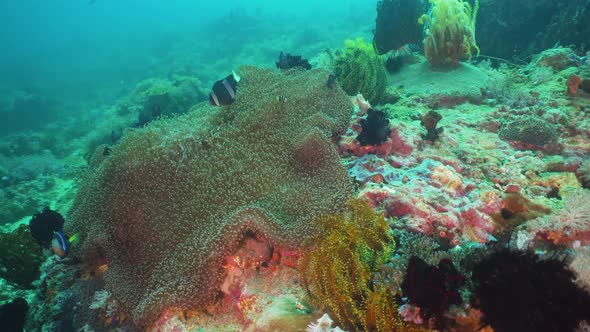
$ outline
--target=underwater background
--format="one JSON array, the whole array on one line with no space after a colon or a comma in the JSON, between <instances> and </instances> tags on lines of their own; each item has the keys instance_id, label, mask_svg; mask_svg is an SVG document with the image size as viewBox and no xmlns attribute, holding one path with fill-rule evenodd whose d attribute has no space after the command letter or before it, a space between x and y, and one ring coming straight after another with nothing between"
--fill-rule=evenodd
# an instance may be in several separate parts
<instances>
[{"instance_id":1,"label":"underwater background","mask_svg":"<svg viewBox=\"0 0 590 332\"><path fill-rule=\"evenodd\" d=\"M289 1L92 0L48 1L0 1L0 331L587 331L590 321L590 0L537 1L481 0L311 0Z\"/></svg>"}]
</instances>

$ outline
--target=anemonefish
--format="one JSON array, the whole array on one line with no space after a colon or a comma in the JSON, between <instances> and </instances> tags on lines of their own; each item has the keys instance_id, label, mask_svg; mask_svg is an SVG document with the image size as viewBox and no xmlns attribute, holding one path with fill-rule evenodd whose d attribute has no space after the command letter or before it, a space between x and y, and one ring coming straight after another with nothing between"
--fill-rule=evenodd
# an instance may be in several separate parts
<instances>
[{"instance_id":1,"label":"anemonefish","mask_svg":"<svg viewBox=\"0 0 590 332\"><path fill-rule=\"evenodd\" d=\"M240 78L236 73L232 71L232 74L228 76L224 79L215 82L209 95L209 101L211 105L216 106L220 106L229 105L234 102L237 91L237 86L240 80Z\"/></svg>"}]
</instances>

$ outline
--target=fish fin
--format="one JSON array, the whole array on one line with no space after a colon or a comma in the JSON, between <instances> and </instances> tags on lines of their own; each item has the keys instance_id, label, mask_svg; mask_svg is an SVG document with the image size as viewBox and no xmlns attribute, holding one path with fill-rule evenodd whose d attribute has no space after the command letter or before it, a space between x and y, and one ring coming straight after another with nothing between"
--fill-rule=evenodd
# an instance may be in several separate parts
<instances>
[{"instance_id":1,"label":"fish fin","mask_svg":"<svg viewBox=\"0 0 590 332\"><path fill-rule=\"evenodd\" d=\"M232 74L234 78L237 81L235 82L239 82L241 78L236 72L232 70Z\"/></svg>"},{"instance_id":2,"label":"fish fin","mask_svg":"<svg viewBox=\"0 0 590 332\"><path fill-rule=\"evenodd\" d=\"M79 243L79 233L76 233L70 237L69 238L68 240L72 245L77 243L78 241Z\"/></svg>"}]
</instances>

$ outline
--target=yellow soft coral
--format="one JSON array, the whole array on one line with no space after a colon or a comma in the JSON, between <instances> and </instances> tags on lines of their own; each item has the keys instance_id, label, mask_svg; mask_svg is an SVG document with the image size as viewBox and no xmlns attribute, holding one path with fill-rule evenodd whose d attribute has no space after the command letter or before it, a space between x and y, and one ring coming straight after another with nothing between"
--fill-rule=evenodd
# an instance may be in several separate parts
<instances>
[{"instance_id":1,"label":"yellow soft coral","mask_svg":"<svg viewBox=\"0 0 590 332\"><path fill-rule=\"evenodd\" d=\"M374 46L364 41L361 37L354 40L349 39L345 41L345 48L342 54L338 57L334 66L334 72L338 79L343 90L350 95L355 95L360 93L371 103L378 103L383 102L387 84L387 73L382 59L376 52Z\"/></svg>"},{"instance_id":2,"label":"yellow soft coral","mask_svg":"<svg viewBox=\"0 0 590 332\"><path fill-rule=\"evenodd\" d=\"M315 224L321 231L312 250L301 259L299 266L303 283L309 290L312 302L328 309L340 325L352 330L379 331L419 331L414 327L407 326L401 321L393 293L384 286L374 285L373 274L390 256L395 246L390 229L382 215L377 215L364 201L352 200L341 214L324 216L316 220Z\"/></svg>"},{"instance_id":3,"label":"yellow soft coral","mask_svg":"<svg viewBox=\"0 0 590 332\"><path fill-rule=\"evenodd\" d=\"M430 0L432 7L430 13L421 16L418 23L426 24L426 37L424 41L425 56L432 65L458 64L461 59L471 59L473 50L475 50L479 56L479 49L476 44L475 35L475 28L476 18L479 7L479 1L476 0L473 8L467 1L459 0Z\"/></svg>"}]
</instances>

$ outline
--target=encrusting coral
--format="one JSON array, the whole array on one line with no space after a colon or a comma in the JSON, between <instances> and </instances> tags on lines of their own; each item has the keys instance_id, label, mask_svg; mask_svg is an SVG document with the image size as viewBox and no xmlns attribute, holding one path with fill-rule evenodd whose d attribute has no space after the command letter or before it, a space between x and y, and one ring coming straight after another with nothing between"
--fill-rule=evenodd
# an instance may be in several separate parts
<instances>
[{"instance_id":1,"label":"encrusting coral","mask_svg":"<svg viewBox=\"0 0 590 332\"><path fill-rule=\"evenodd\" d=\"M362 94L370 103L377 104L384 99L387 82L387 72L382 58L376 52L371 44L367 43L360 37L355 40L346 40L344 52L339 55L334 65L334 71L343 90L350 95Z\"/></svg>"},{"instance_id":2,"label":"encrusting coral","mask_svg":"<svg viewBox=\"0 0 590 332\"><path fill-rule=\"evenodd\" d=\"M476 0L473 9L469 1L459 0L430 0L432 7L430 12L421 16L418 22L426 25L426 37L424 40L424 48L426 57L432 65L459 64L459 61L463 59L470 60L472 56L472 51L475 50L479 56L479 49L476 44L475 35L475 28L476 18L479 7L479 1Z\"/></svg>"},{"instance_id":3,"label":"encrusting coral","mask_svg":"<svg viewBox=\"0 0 590 332\"><path fill-rule=\"evenodd\" d=\"M292 70L283 72L246 66L238 69L241 80L235 103L221 109L202 104L185 115L156 121L144 128L128 131L112 152L83 183L66 223L67 234L81 233L80 245L74 253L89 262L101 255L108 259L108 269L105 275L106 288L139 327L149 325L168 307L201 308L214 300L224 275L222 264L238 247L247 232L259 233L274 244L300 248L304 240L317 234L311 222L314 218L340 210L353 193L352 185L331 141L331 136L346 128L353 111L352 103L340 88L329 89L326 84L330 73L322 70ZM282 101L276 96L287 96Z\"/></svg>"},{"instance_id":4,"label":"encrusting coral","mask_svg":"<svg viewBox=\"0 0 590 332\"><path fill-rule=\"evenodd\" d=\"M313 241L313 249L301 258L299 267L303 283L307 288L313 301L317 304L324 306L332 312L339 325L354 330L377 331L414 331L414 327L404 325L399 315L393 292L384 286L374 285L373 275L389 258L395 246L391 231L383 216L377 215L369 205L361 200L352 200L342 213L320 217L314 222L319 229L318 236Z\"/></svg>"},{"instance_id":5,"label":"encrusting coral","mask_svg":"<svg viewBox=\"0 0 590 332\"><path fill-rule=\"evenodd\" d=\"M501 127L498 134L499 134L500 139L510 142L514 145L525 149L530 148L539 148L547 144L557 141L558 135L555 125L533 116L527 116L523 117L520 117L513 121L505 124Z\"/></svg>"}]
</instances>

